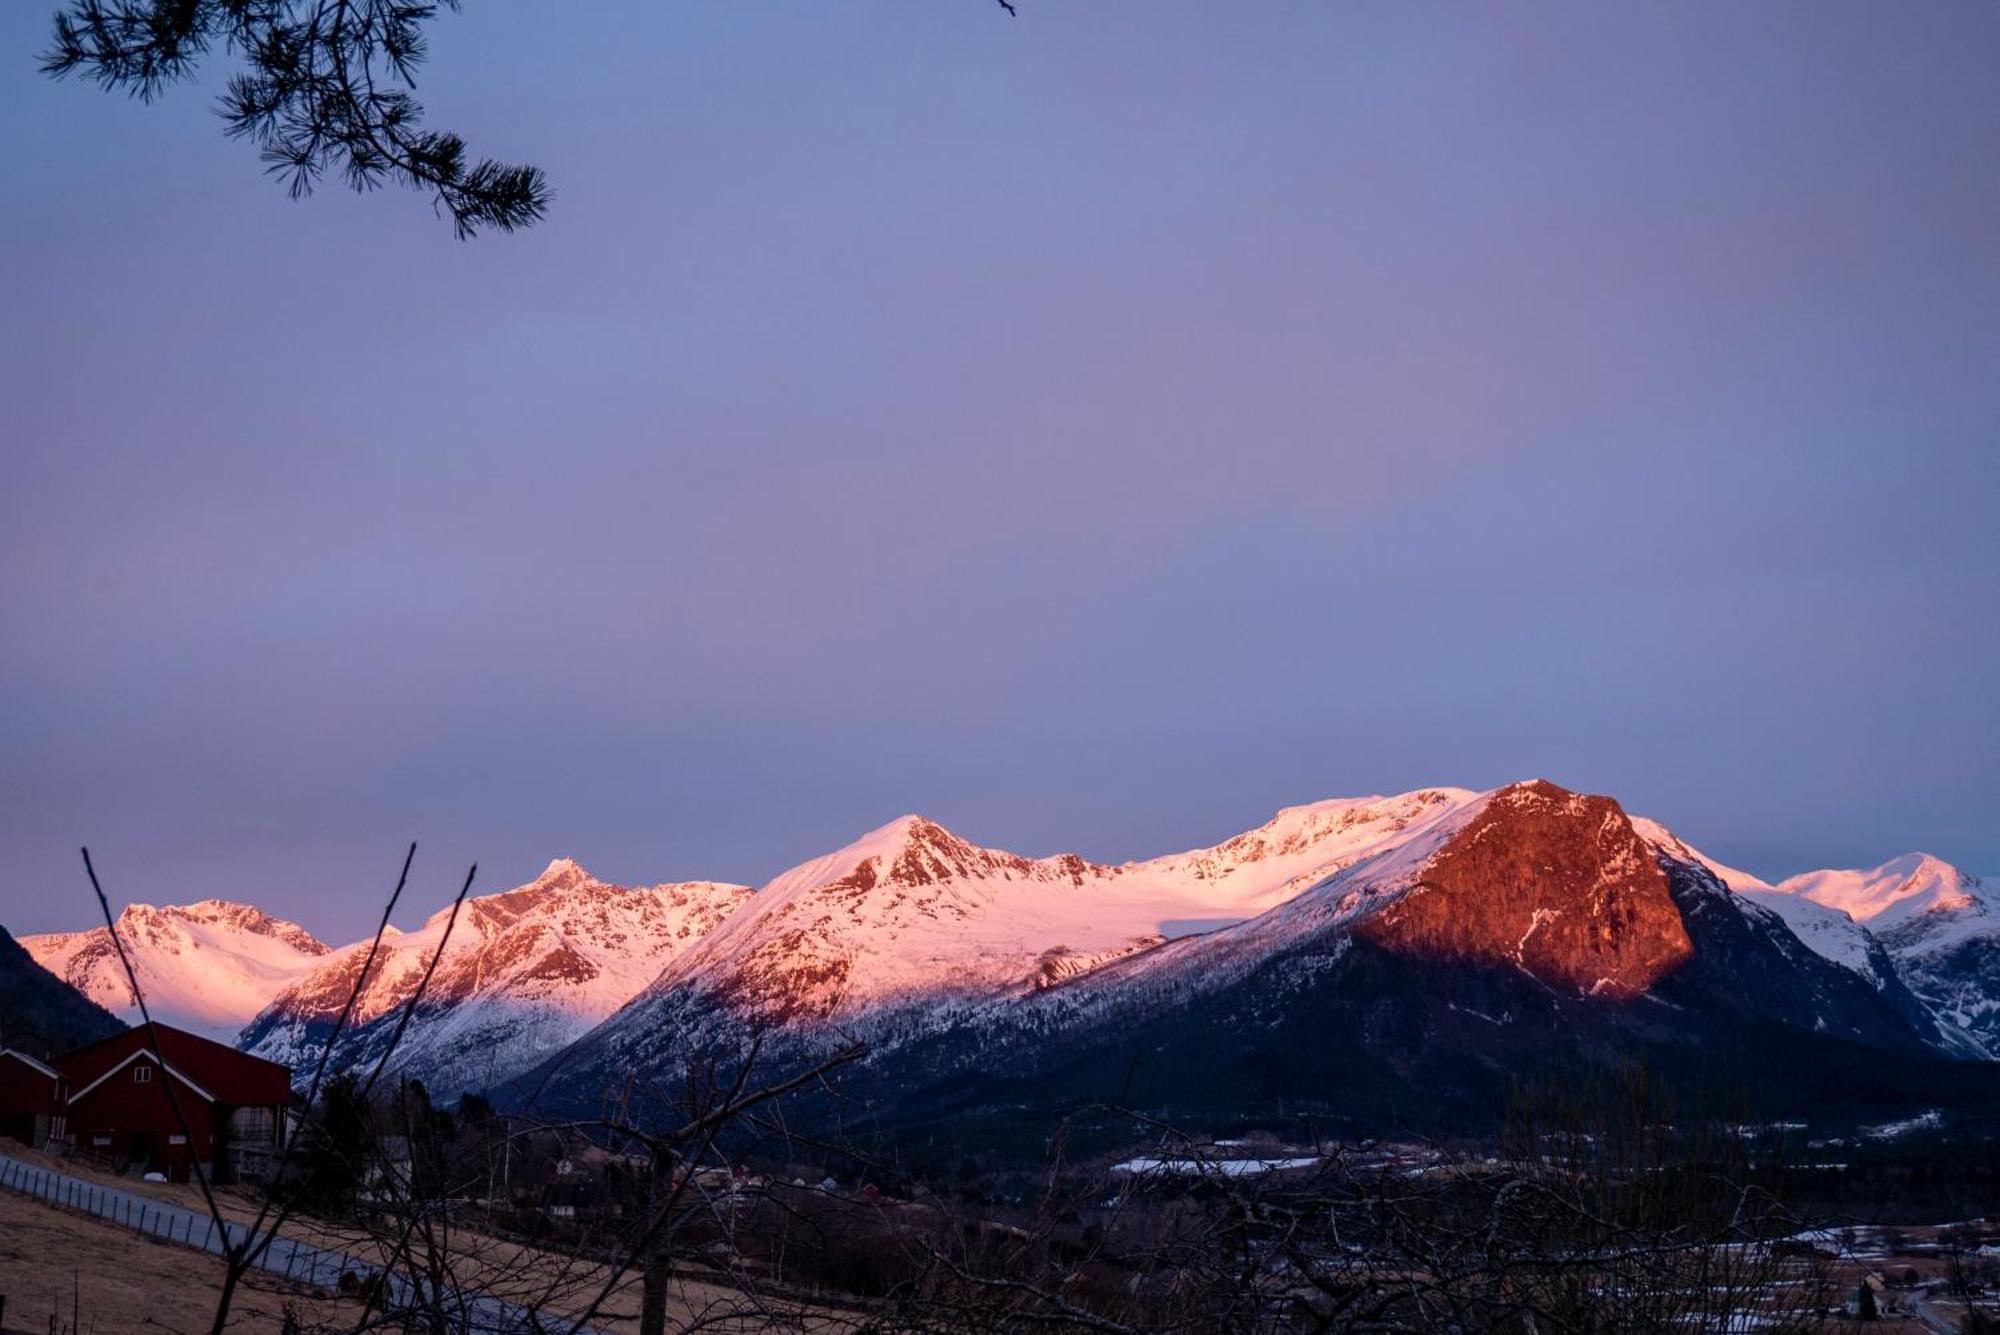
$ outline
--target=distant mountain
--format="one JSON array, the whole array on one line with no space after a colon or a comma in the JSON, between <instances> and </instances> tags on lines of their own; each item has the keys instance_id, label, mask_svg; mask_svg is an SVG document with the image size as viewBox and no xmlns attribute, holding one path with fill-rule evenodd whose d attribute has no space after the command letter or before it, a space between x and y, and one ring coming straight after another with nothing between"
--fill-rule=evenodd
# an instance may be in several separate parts
<instances>
[{"instance_id":1,"label":"distant mountain","mask_svg":"<svg viewBox=\"0 0 2000 1335\"><path fill-rule=\"evenodd\" d=\"M1069 853L1034 858L976 844L921 816L904 816L756 888L700 880L640 888L607 884L562 858L524 887L467 901L396 1052L395 1067L449 1098L473 1089L574 1109L651 1086L671 1094L691 1064L757 1047L766 1065L797 1064L858 1039L869 1057L852 1071L873 1115L919 1120L1009 1109L1023 1118L1076 1099L1130 1097L1157 1108L1314 1107L1331 1115L1470 1120L1514 1083L1554 1066L1610 1069L1634 1060L1792 1104L1981 1100L2000 1068L2000 895L1939 860L1916 854L1868 871L1819 871L1774 885L1708 857L1658 822L1628 815L1616 801L1532 781L1487 791L1441 788L1299 805L1220 843L1143 861L1104 864ZM364 965L366 941L331 950L301 928L246 905L208 901L184 907L127 909L118 924L158 1015L303 1069L316 1061ZM334 1064L366 1068L379 1060L447 929L444 911L413 933L388 933ZM129 1008L109 934L100 930L29 938L21 944L82 991Z\"/></svg>"},{"instance_id":2,"label":"distant mountain","mask_svg":"<svg viewBox=\"0 0 2000 1335\"><path fill-rule=\"evenodd\" d=\"M1784 880L1775 887L1776 896L1842 913L1867 929L1889 955L1908 986L1945 1023L1966 1032L1990 1054L2000 1055L2000 889L1931 855L1912 852L1870 869L1816 871Z\"/></svg>"},{"instance_id":3,"label":"distant mountain","mask_svg":"<svg viewBox=\"0 0 2000 1335\"><path fill-rule=\"evenodd\" d=\"M1612 1065L1636 1056L1685 1069L1732 1062L1788 1096L1839 1068L1844 1094L1898 1097L1912 1087L1868 1074L1970 1053L1943 1032L1878 952L1841 964L1808 947L1783 917L1739 893L1661 826L1631 821L1616 802L1532 781L1481 794L1449 788L1290 809L1260 831L1190 854L1112 867L1072 857L1029 859L973 845L921 818L907 818L777 878L623 1009L521 1085L522 1097L585 1103L639 1076L669 1084L685 1056L759 1034L766 1063L801 1063L853 1037L870 1046L861 1078L878 1113L921 1118L1053 1106L1080 1098L1132 1098L1148 1106L1243 1110L1282 1104L1436 1117L1493 1104L1510 1083L1560 1060ZM1166 919L1243 921L1168 940Z\"/></svg>"},{"instance_id":4,"label":"distant mountain","mask_svg":"<svg viewBox=\"0 0 2000 1335\"><path fill-rule=\"evenodd\" d=\"M0 928L0 1048L11 1048L38 1059L117 1032L124 1027L117 1018L39 965L4 928Z\"/></svg>"},{"instance_id":5,"label":"distant mountain","mask_svg":"<svg viewBox=\"0 0 2000 1335\"><path fill-rule=\"evenodd\" d=\"M1780 889L1752 875L1727 866L1693 848L1656 822L1635 817L1632 824L1661 857L1702 867L1743 901L1743 913L1775 915L1810 951L1867 981L1929 1043L1952 1055L1970 1059L1987 1059L1994 1055L1979 1037L1962 1026L1954 1015L1939 1011L1911 990L1896 959L1877 936L1841 910Z\"/></svg>"},{"instance_id":6,"label":"distant mountain","mask_svg":"<svg viewBox=\"0 0 2000 1335\"><path fill-rule=\"evenodd\" d=\"M270 915L251 905L213 899L183 906L130 905L115 920L154 1019L228 1042L276 994L307 973L330 949L297 924ZM44 967L130 1024L141 1018L108 930L102 926L85 931L25 936L20 944Z\"/></svg>"},{"instance_id":7,"label":"distant mountain","mask_svg":"<svg viewBox=\"0 0 2000 1335\"><path fill-rule=\"evenodd\" d=\"M678 960L563 1065L578 1072L650 1069L665 1055L761 1030L785 1036L854 1034L883 1039L937 1024L964 1007L1053 986L1192 930L1242 921L1284 903L1305 887L1476 796L1465 789L1431 789L1399 796L1336 800L1286 809L1261 826L1218 845L1142 862L1102 865L1069 853L1035 859L972 844L922 816L905 816L832 853L792 868L756 891L741 910Z\"/></svg>"},{"instance_id":8,"label":"distant mountain","mask_svg":"<svg viewBox=\"0 0 2000 1335\"><path fill-rule=\"evenodd\" d=\"M568 1044L638 993L673 959L729 915L748 893L746 886L694 881L634 889L600 882L572 860L559 859L526 886L465 901L428 988L396 1050L393 1066L447 1096L490 1088ZM268 1001L239 1037L244 1050L303 1069L315 1062L364 965L368 941L330 953ZM371 1066L379 1057L445 934L449 910L434 915L417 931L385 938L335 1058L337 1067Z\"/></svg>"}]
</instances>

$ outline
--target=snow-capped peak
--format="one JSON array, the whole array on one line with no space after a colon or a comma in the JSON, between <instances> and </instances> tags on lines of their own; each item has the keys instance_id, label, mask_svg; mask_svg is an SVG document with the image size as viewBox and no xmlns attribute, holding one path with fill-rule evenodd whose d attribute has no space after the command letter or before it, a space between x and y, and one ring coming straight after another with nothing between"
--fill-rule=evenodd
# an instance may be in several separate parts
<instances>
[{"instance_id":1,"label":"snow-capped peak","mask_svg":"<svg viewBox=\"0 0 2000 1335\"><path fill-rule=\"evenodd\" d=\"M1428 789L1397 796L1334 800L1285 809L1263 825L1216 845L1146 861L1109 865L1071 854L1029 857L972 843L921 816L901 816L835 851L788 870L760 889L727 923L664 971L648 995L726 995L736 1012L783 1023L826 1021L868 1009L1002 995L1047 984L1188 933L1217 929L1264 912L1342 867L1400 840L1413 824L1465 805L1477 796L1464 789Z\"/></svg>"},{"instance_id":2,"label":"snow-capped peak","mask_svg":"<svg viewBox=\"0 0 2000 1335\"><path fill-rule=\"evenodd\" d=\"M1126 866L1132 872L1216 884L1254 880L1265 888L1257 907L1266 907L1286 890L1296 891L1418 821L1443 810L1460 808L1481 796L1464 788L1441 787L1422 789L1398 795L1332 799L1283 808L1267 822L1216 845Z\"/></svg>"},{"instance_id":3,"label":"snow-capped peak","mask_svg":"<svg viewBox=\"0 0 2000 1335\"><path fill-rule=\"evenodd\" d=\"M1884 972L1887 963L1875 938L1846 912L1782 890L1753 874L1732 867L1694 847L1659 822L1643 817L1632 817L1634 828L1650 846L1672 858L1703 865L1725 886L1748 903L1776 916L1802 943L1827 960L1854 971L1879 988L1889 981Z\"/></svg>"},{"instance_id":4,"label":"snow-capped peak","mask_svg":"<svg viewBox=\"0 0 2000 1335\"><path fill-rule=\"evenodd\" d=\"M1871 869L1814 871L1782 881L1774 898L1821 905L1844 913L1864 924L1891 956L1908 985L1943 1023L1968 1035L1990 1053L2000 1051L2000 896L1996 888L1932 855L1918 852L1898 857Z\"/></svg>"},{"instance_id":5,"label":"snow-capped peak","mask_svg":"<svg viewBox=\"0 0 2000 1335\"><path fill-rule=\"evenodd\" d=\"M115 923L151 1012L162 1021L219 1037L231 1037L270 997L329 955L329 948L298 924L271 915L251 905L215 898L183 906L134 903L120 913ZM100 927L85 931L27 936L20 942L39 963L129 1022L140 1015L108 929Z\"/></svg>"},{"instance_id":6,"label":"snow-capped peak","mask_svg":"<svg viewBox=\"0 0 2000 1335\"><path fill-rule=\"evenodd\" d=\"M375 1057L436 956L436 970L397 1054L398 1065L451 1093L486 1087L570 1041L642 990L672 957L701 938L740 904L748 887L702 881L629 888L598 881L573 860L561 858L525 886L466 900L454 922L449 908L438 911L416 930L385 939L360 993L339 1059L348 1065ZM338 951L276 996L242 1032L241 1047L276 1061L300 1061L314 1053L350 994L369 951L367 941Z\"/></svg>"},{"instance_id":7,"label":"snow-capped peak","mask_svg":"<svg viewBox=\"0 0 2000 1335\"><path fill-rule=\"evenodd\" d=\"M1813 871L1781 881L1777 889L1840 910L1880 931L1892 929L1927 914L1953 914L1982 907L1981 882L1929 853L1912 852L1870 869Z\"/></svg>"}]
</instances>

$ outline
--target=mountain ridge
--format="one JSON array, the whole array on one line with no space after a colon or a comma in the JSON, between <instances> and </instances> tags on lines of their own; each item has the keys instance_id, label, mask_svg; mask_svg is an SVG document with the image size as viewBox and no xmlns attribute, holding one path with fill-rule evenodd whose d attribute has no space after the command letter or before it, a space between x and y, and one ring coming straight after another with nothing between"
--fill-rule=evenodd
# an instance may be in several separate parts
<instances>
[{"instance_id":1,"label":"mountain ridge","mask_svg":"<svg viewBox=\"0 0 2000 1335\"><path fill-rule=\"evenodd\" d=\"M589 1097L611 1072L672 1071L675 1052L728 1050L732 1039L754 1032L765 1060L804 1062L853 1040L866 1041L878 1099L894 1104L897 1086L970 1079L991 1063L1039 1071L1055 1052L1078 1053L1079 1071L1115 1058L1124 1031L1161 1032L1165 1047L1181 1042L1173 1015L1204 1016L1210 1037L1288 1027L1287 1006L1306 1005L1324 1026L1359 1025L1336 1041L1382 1079L1436 1080L1453 1098L1569 1039L1605 1055L1629 1045L1686 1055L1705 1043L1755 1061L1740 1035L1776 1029L1922 1060L1985 1055L1944 1030L1869 941L1859 960L1834 961L1801 941L1784 917L1730 886L1664 826L1627 816L1615 799L1577 794L1537 779L1483 793L1436 789L1346 805L1362 835L1329 849L1311 883L1239 922L1175 940L1146 939L1059 974L1036 978L1014 958L989 957L932 992L878 987L837 922L816 937L819 906L798 904L800 888L875 893L896 879L853 875L868 853L803 865L756 894L749 908L520 1088L553 1101ZM1086 863L1071 888L1077 894L1138 884L1165 859L1121 866L1122 884ZM894 925L865 944L887 953L908 944ZM1275 1070L1299 1055L1261 1049L1259 1060ZM962 884L951 889L987 906L1000 901ZM808 958L805 976L766 964Z\"/></svg>"},{"instance_id":2,"label":"mountain ridge","mask_svg":"<svg viewBox=\"0 0 2000 1335\"><path fill-rule=\"evenodd\" d=\"M385 937L363 979L370 943L363 941L333 952L262 1007L240 1032L238 1045L255 1055L299 1065L316 1056L348 998L362 983L335 1059L340 1066L369 1065L381 1058L405 1006L415 998L434 953L437 965L392 1058L396 1070L425 1080L447 1096L490 1087L570 1041L616 1009L652 979L666 960L714 927L748 892L747 887L704 880L632 888L600 881L572 859L558 857L531 883L465 900L454 923L447 907L414 930Z\"/></svg>"},{"instance_id":3,"label":"mountain ridge","mask_svg":"<svg viewBox=\"0 0 2000 1335\"><path fill-rule=\"evenodd\" d=\"M116 916L117 929L155 1019L229 1042L271 995L310 968L331 949L299 924L242 902L210 898L183 905L130 904ZM100 926L75 932L36 934L21 938L20 944L39 964L130 1024L140 1017L109 929Z\"/></svg>"},{"instance_id":4,"label":"mountain ridge","mask_svg":"<svg viewBox=\"0 0 2000 1335\"><path fill-rule=\"evenodd\" d=\"M538 1089L569 1099L616 1073L671 1069L690 1052L726 1051L753 1033L781 1060L864 1039L882 1072L919 1060L944 1070L984 1044L1009 1053L1052 1035L1081 1052L1086 1033L1172 1028L1171 1013L1264 1016L1291 997L1332 1025L1350 1008L1352 1059L1385 1071L1446 1071L1466 1089L1477 1071L1517 1062L1504 1041L1484 1058L1448 1049L1549 1025L1545 1041L1608 1053L1622 1043L1734 1044L1731 1026L1817 1034L1905 1055L1984 1060L2000 1049L2000 952L1985 888L1940 860L1916 853L1865 872L1812 872L1774 884L1711 859L1659 822L1538 778L1482 792L1445 786L1293 805L1217 844L1112 864L1065 852L1035 857L980 845L921 815L903 815L752 887L706 880L617 887L561 856L526 884L468 899L394 1063L448 1099L465 1090ZM233 960L217 933L251 939L237 984L270 989L234 1036L246 1050L299 1065L314 1059L359 974L367 942L334 948L252 906L211 899L179 908L135 905L119 918L150 994L162 981L162 946L183 964ZM372 1065L445 931L444 909L410 932L387 931L336 1062ZM98 988L109 937L102 930L37 938L52 959ZM1880 932L1828 899L1889 919ZM1367 989L1426 989L1401 1003ZM186 1002L168 977L157 995L176 1006Z\"/></svg>"}]
</instances>

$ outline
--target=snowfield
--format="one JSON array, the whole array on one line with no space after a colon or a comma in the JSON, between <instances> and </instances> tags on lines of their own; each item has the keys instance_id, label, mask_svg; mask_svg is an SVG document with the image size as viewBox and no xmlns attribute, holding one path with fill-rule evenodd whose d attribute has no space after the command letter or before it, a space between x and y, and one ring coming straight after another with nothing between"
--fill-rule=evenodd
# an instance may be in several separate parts
<instances>
[{"instance_id":1,"label":"snowfield","mask_svg":"<svg viewBox=\"0 0 2000 1335\"><path fill-rule=\"evenodd\" d=\"M185 906L130 905L115 920L148 1005L157 1021L230 1042L241 1028L275 996L307 974L329 954L329 948L297 924L270 916L250 905L212 899ZM129 1023L138 1023L140 1014L108 930L102 926L88 931L25 936L19 942L38 963Z\"/></svg>"}]
</instances>

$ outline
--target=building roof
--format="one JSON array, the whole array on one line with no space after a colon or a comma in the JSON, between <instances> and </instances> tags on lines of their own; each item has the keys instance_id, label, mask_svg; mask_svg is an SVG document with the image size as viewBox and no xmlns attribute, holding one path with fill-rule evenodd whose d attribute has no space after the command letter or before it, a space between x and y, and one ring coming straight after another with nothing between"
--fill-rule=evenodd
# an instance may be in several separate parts
<instances>
[{"instance_id":1,"label":"building roof","mask_svg":"<svg viewBox=\"0 0 2000 1335\"><path fill-rule=\"evenodd\" d=\"M106 1075L146 1053L210 1102L241 1106L289 1104L291 1097L291 1068L246 1054L222 1044L170 1026L143 1024L54 1058L54 1067L71 1081L78 1099Z\"/></svg>"},{"instance_id":2,"label":"building roof","mask_svg":"<svg viewBox=\"0 0 2000 1335\"><path fill-rule=\"evenodd\" d=\"M28 1066L38 1073L52 1079L60 1079L59 1073L46 1064L25 1053L9 1048L0 1048L0 1058L12 1058Z\"/></svg>"},{"instance_id":3,"label":"building roof","mask_svg":"<svg viewBox=\"0 0 2000 1335\"><path fill-rule=\"evenodd\" d=\"M185 1073L162 1059L149 1048L139 1048L128 1053L114 1064L106 1068L68 1098L71 1103L78 1102L118 1072L134 1062L144 1059L152 1061L189 1088L194 1094L205 1102L217 1102L216 1096L198 1084Z\"/></svg>"}]
</instances>

